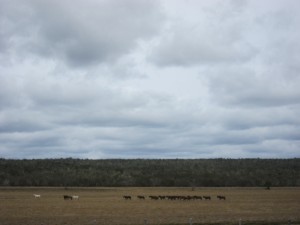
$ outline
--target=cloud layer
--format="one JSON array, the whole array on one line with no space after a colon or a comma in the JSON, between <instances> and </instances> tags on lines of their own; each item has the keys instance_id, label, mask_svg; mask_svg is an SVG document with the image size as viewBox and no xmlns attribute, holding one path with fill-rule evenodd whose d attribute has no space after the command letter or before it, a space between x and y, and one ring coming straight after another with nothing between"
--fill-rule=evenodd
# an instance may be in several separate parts
<instances>
[{"instance_id":1,"label":"cloud layer","mask_svg":"<svg viewBox=\"0 0 300 225\"><path fill-rule=\"evenodd\" d=\"M138 0L114 1L38 1L0 0L0 157L17 158L41 158L64 157L95 158L163 158L256 157L299 157L300 137L300 78L299 74L300 30L299 2L295 0L283 1L216 1L202 2L190 0L186 1L142 1Z\"/></svg>"}]
</instances>

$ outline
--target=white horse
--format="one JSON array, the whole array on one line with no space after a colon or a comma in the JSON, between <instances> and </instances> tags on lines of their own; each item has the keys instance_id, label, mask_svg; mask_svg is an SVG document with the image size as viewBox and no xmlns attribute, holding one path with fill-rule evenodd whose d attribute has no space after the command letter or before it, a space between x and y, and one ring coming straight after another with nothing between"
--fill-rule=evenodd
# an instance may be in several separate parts
<instances>
[{"instance_id":1,"label":"white horse","mask_svg":"<svg viewBox=\"0 0 300 225\"><path fill-rule=\"evenodd\" d=\"M79 200L79 196L74 195L71 197L75 200Z\"/></svg>"},{"instance_id":2,"label":"white horse","mask_svg":"<svg viewBox=\"0 0 300 225\"><path fill-rule=\"evenodd\" d=\"M36 198L41 198L41 195L39 194L34 194L32 195Z\"/></svg>"}]
</instances>

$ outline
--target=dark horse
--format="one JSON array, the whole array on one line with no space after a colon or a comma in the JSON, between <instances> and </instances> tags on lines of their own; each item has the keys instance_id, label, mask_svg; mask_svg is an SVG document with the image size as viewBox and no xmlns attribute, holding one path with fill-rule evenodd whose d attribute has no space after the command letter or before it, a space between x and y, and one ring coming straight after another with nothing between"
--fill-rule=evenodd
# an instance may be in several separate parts
<instances>
[{"instance_id":1,"label":"dark horse","mask_svg":"<svg viewBox=\"0 0 300 225\"><path fill-rule=\"evenodd\" d=\"M122 197L126 200L131 200L131 196L126 196L128 195Z\"/></svg>"},{"instance_id":2,"label":"dark horse","mask_svg":"<svg viewBox=\"0 0 300 225\"><path fill-rule=\"evenodd\" d=\"M64 195L63 198L64 196L64 200L73 200L73 197L68 195Z\"/></svg>"},{"instance_id":3,"label":"dark horse","mask_svg":"<svg viewBox=\"0 0 300 225\"><path fill-rule=\"evenodd\" d=\"M211 200L211 197L209 196L203 196L203 199L206 200Z\"/></svg>"},{"instance_id":4,"label":"dark horse","mask_svg":"<svg viewBox=\"0 0 300 225\"><path fill-rule=\"evenodd\" d=\"M227 197L223 196L218 195L217 198L220 200L226 200L226 198Z\"/></svg>"},{"instance_id":5,"label":"dark horse","mask_svg":"<svg viewBox=\"0 0 300 225\"><path fill-rule=\"evenodd\" d=\"M144 196L138 195L138 197L137 195L138 199L145 200L145 197Z\"/></svg>"}]
</instances>

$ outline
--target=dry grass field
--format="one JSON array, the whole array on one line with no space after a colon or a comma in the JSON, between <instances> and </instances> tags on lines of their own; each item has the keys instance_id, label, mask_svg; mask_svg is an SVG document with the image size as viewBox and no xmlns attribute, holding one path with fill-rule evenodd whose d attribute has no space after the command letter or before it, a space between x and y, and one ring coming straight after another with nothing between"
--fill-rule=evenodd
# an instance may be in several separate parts
<instances>
[{"instance_id":1,"label":"dry grass field","mask_svg":"<svg viewBox=\"0 0 300 225\"><path fill-rule=\"evenodd\" d=\"M146 217L147 219L147 224L189 224L189 218L192 218L193 224L206 224L210 223L227 224L239 224L239 219L242 219L242 224L257 223L261 224L264 223L288 224L288 220L293 224L299 224L300 218L300 188L272 188L272 190L265 190L262 188L195 188L194 192L191 188L70 188L66 190L63 188L0 188L0 225L93 225L97 224L102 225L135 225L139 224L143 225ZM186 201L178 200L174 201L166 200L141 200L137 199L136 195L142 195L146 196L153 195L208 195L212 197L212 200L190 200ZM69 195L80 195L79 200L64 200L62 196L66 194ZM123 200L122 195L129 195L133 196L133 200ZM216 195L222 195L226 196L226 200L218 200ZM40 194L42 198L34 198L33 194Z\"/></svg>"}]
</instances>

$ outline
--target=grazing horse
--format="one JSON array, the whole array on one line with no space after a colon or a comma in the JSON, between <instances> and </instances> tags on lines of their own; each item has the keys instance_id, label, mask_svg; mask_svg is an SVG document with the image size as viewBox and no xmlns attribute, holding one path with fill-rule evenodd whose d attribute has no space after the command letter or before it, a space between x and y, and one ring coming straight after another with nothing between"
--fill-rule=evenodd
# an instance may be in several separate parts
<instances>
[{"instance_id":1,"label":"grazing horse","mask_svg":"<svg viewBox=\"0 0 300 225\"><path fill-rule=\"evenodd\" d=\"M64 195L63 198L64 196L64 200L73 200L73 197L68 195Z\"/></svg>"},{"instance_id":2,"label":"grazing horse","mask_svg":"<svg viewBox=\"0 0 300 225\"><path fill-rule=\"evenodd\" d=\"M122 197L126 200L131 200L132 199L131 196L130 196L127 195Z\"/></svg>"},{"instance_id":3,"label":"grazing horse","mask_svg":"<svg viewBox=\"0 0 300 225\"><path fill-rule=\"evenodd\" d=\"M73 194L72 199L77 200L79 200L79 196L74 195Z\"/></svg>"},{"instance_id":4,"label":"grazing horse","mask_svg":"<svg viewBox=\"0 0 300 225\"><path fill-rule=\"evenodd\" d=\"M138 197L137 195L138 199L145 200L145 197L144 196L138 195Z\"/></svg>"},{"instance_id":5,"label":"grazing horse","mask_svg":"<svg viewBox=\"0 0 300 225\"><path fill-rule=\"evenodd\" d=\"M218 195L217 198L220 200L226 200L226 198L227 197L223 196Z\"/></svg>"},{"instance_id":6,"label":"grazing horse","mask_svg":"<svg viewBox=\"0 0 300 225\"><path fill-rule=\"evenodd\" d=\"M211 197L209 196L204 196L202 197L206 200L211 200Z\"/></svg>"},{"instance_id":7,"label":"grazing horse","mask_svg":"<svg viewBox=\"0 0 300 225\"><path fill-rule=\"evenodd\" d=\"M40 198L42 196L39 194L34 194L32 195L36 198Z\"/></svg>"},{"instance_id":8,"label":"grazing horse","mask_svg":"<svg viewBox=\"0 0 300 225\"><path fill-rule=\"evenodd\" d=\"M148 197L152 200L158 200L160 198L157 196L152 196L152 195Z\"/></svg>"},{"instance_id":9,"label":"grazing horse","mask_svg":"<svg viewBox=\"0 0 300 225\"><path fill-rule=\"evenodd\" d=\"M196 200L202 200L202 197L200 196L193 196L193 199Z\"/></svg>"}]
</instances>

